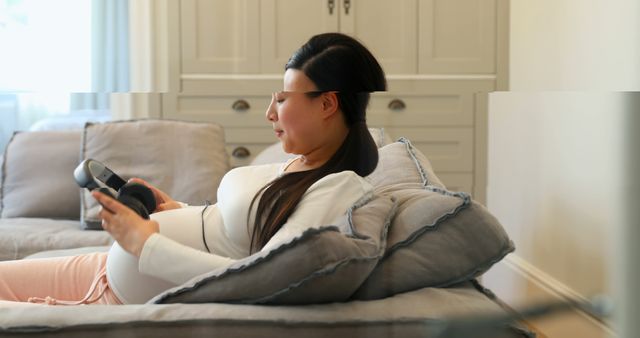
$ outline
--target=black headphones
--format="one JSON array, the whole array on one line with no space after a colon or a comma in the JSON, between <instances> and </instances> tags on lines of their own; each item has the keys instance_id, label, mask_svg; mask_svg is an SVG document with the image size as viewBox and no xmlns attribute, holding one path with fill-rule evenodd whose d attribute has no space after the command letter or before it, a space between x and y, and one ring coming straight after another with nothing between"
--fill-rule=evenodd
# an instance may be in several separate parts
<instances>
[{"instance_id":1,"label":"black headphones","mask_svg":"<svg viewBox=\"0 0 640 338\"><path fill-rule=\"evenodd\" d=\"M149 219L149 214L153 212L156 208L156 201L153 192L146 186L142 184L132 182L128 183L100 162L92 159L86 159L78 165L74 172L74 177L79 186L91 190L98 189L99 191L108 195L117 200L134 211L145 219ZM111 191L117 192L115 196Z\"/></svg>"}]
</instances>

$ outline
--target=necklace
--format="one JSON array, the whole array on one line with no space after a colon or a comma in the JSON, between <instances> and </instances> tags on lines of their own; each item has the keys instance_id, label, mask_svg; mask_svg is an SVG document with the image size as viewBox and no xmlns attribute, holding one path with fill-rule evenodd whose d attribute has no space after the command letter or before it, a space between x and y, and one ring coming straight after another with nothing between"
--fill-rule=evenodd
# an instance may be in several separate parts
<instances>
[{"instance_id":1,"label":"necklace","mask_svg":"<svg viewBox=\"0 0 640 338\"><path fill-rule=\"evenodd\" d=\"M292 160L290 160L290 161L285 167L283 171L283 172L287 172L287 171L296 161L300 161L301 163L301 157L298 157Z\"/></svg>"}]
</instances>

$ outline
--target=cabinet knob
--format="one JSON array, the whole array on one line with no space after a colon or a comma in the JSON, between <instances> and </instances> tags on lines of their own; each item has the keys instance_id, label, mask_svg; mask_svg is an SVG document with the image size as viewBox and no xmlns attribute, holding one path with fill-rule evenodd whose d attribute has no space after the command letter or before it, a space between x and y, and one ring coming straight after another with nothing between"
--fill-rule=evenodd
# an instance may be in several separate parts
<instances>
[{"instance_id":1,"label":"cabinet knob","mask_svg":"<svg viewBox=\"0 0 640 338\"><path fill-rule=\"evenodd\" d=\"M388 105L388 108L393 111L397 111L404 110L406 107L406 105L403 100L399 99L394 99L390 101Z\"/></svg>"},{"instance_id":2,"label":"cabinet knob","mask_svg":"<svg viewBox=\"0 0 640 338\"><path fill-rule=\"evenodd\" d=\"M335 7L335 0L327 0L327 4L329 12L329 15L333 15L333 11Z\"/></svg>"},{"instance_id":3,"label":"cabinet knob","mask_svg":"<svg viewBox=\"0 0 640 338\"><path fill-rule=\"evenodd\" d=\"M236 100L232 105L232 108L233 110L238 112L242 112L246 111L250 109L250 105L247 101L243 99L238 99L240 100Z\"/></svg>"},{"instance_id":4,"label":"cabinet knob","mask_svg":"<svg viewBox=\"0 0 640 338\"><path fill-rule=\"evenodd\" d=\"M243 146L242 146L235 148L232 152L232 156L239 159L243 159L249 157L251 154L249 150L245 147Z\"/></svg>"}]
</instances>

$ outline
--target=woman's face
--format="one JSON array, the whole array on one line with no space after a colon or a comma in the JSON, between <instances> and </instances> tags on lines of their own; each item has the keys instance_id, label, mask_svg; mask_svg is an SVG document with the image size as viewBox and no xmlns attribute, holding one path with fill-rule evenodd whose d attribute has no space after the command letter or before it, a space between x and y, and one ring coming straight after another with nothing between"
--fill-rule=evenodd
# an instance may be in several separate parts
<instances>
[{"instance_id":1,"label":"woman's face","mask_svg":"<svg viewBox=\"0 0 640 338\"><path fill-rule=\"evenodd\" d=\"M320 147L323 126L320 112L322 107L322 100L318 97L310 97L304 93L317 91L315 84L301 71L289 68L284 75L284 91L274 93L269 107L266 112L266 118L271 122L276 135L280 139L284 152L304 155Z\"/></svg>"}]
</instances>

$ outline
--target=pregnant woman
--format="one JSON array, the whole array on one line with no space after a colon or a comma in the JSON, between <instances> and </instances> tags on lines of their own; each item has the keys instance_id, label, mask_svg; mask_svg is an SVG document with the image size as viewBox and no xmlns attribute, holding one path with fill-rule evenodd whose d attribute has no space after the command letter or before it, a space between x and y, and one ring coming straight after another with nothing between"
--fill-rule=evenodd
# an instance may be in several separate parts
<instances>
[{"instance_id":1,"label":"pregnant woman","mask_svg":"<svg viewBox=\"0 0 640 338\"><path fill-rule=\"evenodd\" d=\"M371 92L386 90L385 75L373 55L357 40L343 34L328 33L314 36L292 55L285 67L283 90L273 94L266 116L285 152L299 155L285 163L242 167L231 170L222 179L217 195L217 204L209 206L189 206L173 200L170 196L141 180L133 179L150 187L158 202L158 207L148 221L117 201L96 191L91 194L104 206L100 213L103 228L116 240L108 253L96 253L67 257L0 262L0 300L54 304L126 304L143 303L167 289L181 284L196 276L218 269L224 269L238 260L260 251L270 250L306 229L328 224L345 213L355 202L372 192L372 186L363 178L375 170L379 153L366 125L366 110Z\"/></svg>"}]
</instances>

